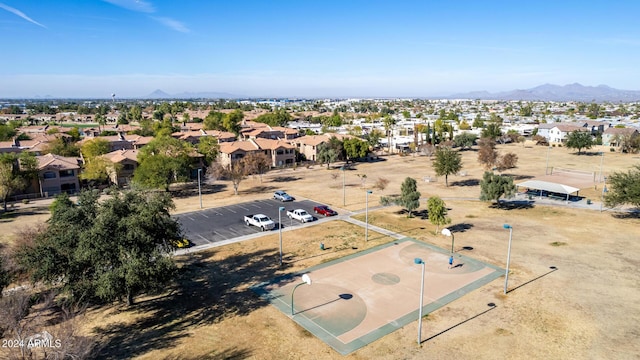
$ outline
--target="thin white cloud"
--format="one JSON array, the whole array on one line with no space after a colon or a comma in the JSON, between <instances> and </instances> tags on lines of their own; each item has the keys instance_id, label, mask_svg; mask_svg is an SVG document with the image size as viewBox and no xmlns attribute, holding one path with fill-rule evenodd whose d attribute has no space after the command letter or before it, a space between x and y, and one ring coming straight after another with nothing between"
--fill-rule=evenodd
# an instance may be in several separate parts
<instances>
[{"instance_id":1,"label":"thin white cloud","mask_svg":"<svg viewBox=\"0 0 640 360\"><path fill-rule=\"evenodd\" d=\"M179 32L186 33L190 32L190 28L189 30L185 25L178 21L170 18L164 17L152 17L153 19L166 26L174 30Z\"/></svg>"},{"instance_id":2,"label":"thin white cloud","mask_svg":"<svg viewBox=\"0 0 640 360\"><path fill-rule=\"evenodd\" d=\"M25 14L21 11L17 9L11 7L5 4L1 3L0 4L0 8L1 8L18 16L27 21L44 28L48 28L44 25L32 19Z\"/></svg>"},{"instance_id":3,"label":"thin white cloud","mask_svg":"<svg viewBox=\"0 0 640 360\"><path fill-rule=\"evenodd\" d=\"M149 13L154 13L156 10L152 3L142 0L102 0L113 5L129 10L138 12Z\"/></svg>"}]
</instances>

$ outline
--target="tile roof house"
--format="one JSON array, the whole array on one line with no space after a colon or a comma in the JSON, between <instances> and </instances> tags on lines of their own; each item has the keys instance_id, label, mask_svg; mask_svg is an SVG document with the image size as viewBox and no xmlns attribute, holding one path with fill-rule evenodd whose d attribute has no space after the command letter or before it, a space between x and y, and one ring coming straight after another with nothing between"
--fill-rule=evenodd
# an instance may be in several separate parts
<instances>
[{"instance_id":1,"label":"tile roof house","mask_svg":"<svg viewBox=\"0 0 640 360\"><path fill-rule=\"evenodd\" d=\"M320 144L326 143L330 140L326 135L307 135L294 139L290 141L292 145L294 145L299 153L304 156L305 159L312 161L316 161L317 157L317 151Z\"/></svg>"},{"instance_id":2,"label":"tile roof house","mask_svg":"<svg viewBox=\"0 0 640 360\"><path fill-rule=\"evenodd\" d=\"M237 141L220 143L219 154L218 160L221 165L226 166L233 162L241 159L251 152L265 154L271 161L271 166L276 167L295 163L295 147L287 142L281 140L263 139L250 139L246 141Z\"/></svg>"},{"instance_id":3,"label":"tile roof house","mask_svg":"<svg viewBox=\"0 0 640 360\"><path fill-rule=\"evenodd\" d=\"M102 157L112 162L114 165L110 170L109 175L111 182L119 186L123 186L129 184L139 164L137 160L138 154L138 149L125 149L123 150L118 150L102 155Z\"/></svg>"},{"instance_id":4,"label":"tile roof house","mask_svg":"<svg viewBox=\"0 0 640 360\"><path fill-rule=\"evenodd\" d=\"M80 158L72 157L64 157L52 154L49 154L41 156L37 156L38 166L37 165L38 172L39 184L41 196L49 196L54 194L58 194L63 192L72 193L79 191L79 181L78 177L80 169Z\"/></svg>"}]
</instances>

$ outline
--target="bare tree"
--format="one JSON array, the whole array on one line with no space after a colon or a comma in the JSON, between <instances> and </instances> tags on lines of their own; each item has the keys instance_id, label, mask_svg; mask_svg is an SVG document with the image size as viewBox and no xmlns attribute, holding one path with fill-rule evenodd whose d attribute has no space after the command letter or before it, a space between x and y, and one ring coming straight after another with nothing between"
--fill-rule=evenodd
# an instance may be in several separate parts
<instances>
[{"instance_id":1,"label":"bare tree","mask_svg":"<svg viewBox=\"0 0 640 360\"><path fill-rule=\"evenodd\" d=\"M479 150L478 151L478 162L484 166L485 168L490 169L495 166L498 160L498 153L495 148L496 142L490 138L486 137L482 138L478 141Z\"/></svg>"},{"instance_id":2,"label":"bare tree","mask_svg":"<svg viewBox=\"0 0 640 360\"><path fill-rule=\"evenodd\" d=\"M233 186L235 195L238 195L238 187L242 180L246 177L247 173L245 164L244 159L239 159L241 160L234 161L226 165L222 165L216 162L211 165L209 169L210 173L217 178L221 178L232 181Z\"/></svg>"},{"instance_id":3,"label":"bare tree","mask_svg":"<svg viewBox=\"0 0 640 360\"><path fill-rule=\"evenodd\" d=\"M500 156L497 162L496 166L499 171L503 171L507 169L515 168L518 160L518 156L516 154L512 153L507 153L501 156Z\"/></svg>"},{"instance_id":4,"label":"bare tree","mask_svg":"<svg viewBox=\"0 0 640 360\"><path fill-rule=\"evenodd\" d=\"M244 164L247 175L259 175L260 181L262 184L263 177L262 179L263 174L267 172L271 167L271 162L269 158L263 153L251 152L245 156L242 160Z\"/></svg>"}]
</instances>

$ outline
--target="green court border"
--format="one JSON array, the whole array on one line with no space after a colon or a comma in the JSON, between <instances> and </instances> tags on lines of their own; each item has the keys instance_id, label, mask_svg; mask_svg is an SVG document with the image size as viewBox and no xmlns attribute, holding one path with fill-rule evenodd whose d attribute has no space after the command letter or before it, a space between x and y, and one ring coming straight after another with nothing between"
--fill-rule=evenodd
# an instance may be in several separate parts
<instances>
[{"instance_id":1,"label":"green court border","mask_svg":"<svg viewBox=\"0 0 640 360\"><path fill-rule=\"evenodd\" d=\"M374 341L399 329L412 322L417 320L419 313L418 309L362 336L346 344L342 343L330 331L319 326L314 322L302 315L290 316L291 309L287 301L281 301L278 296L273 295L265 289L269 285L301 276L302 274L338 264L345 261L375 252L400 243L409 241L427 248L433 251L449 255L449 251L411 238L406 237L321 264L314 266L302 271L277 277L270 281L251 286L252 290L262 298L269 301L275 307L301 326L326 343L342 355L346 355ZM456 257L468 262L479 263L494 270L493 272L459 289L423 306L423 315L429 314L464 295L481 287L502 276L505 270L494 265L487 263L456 253Z\"/></svg>"}]
</instances>

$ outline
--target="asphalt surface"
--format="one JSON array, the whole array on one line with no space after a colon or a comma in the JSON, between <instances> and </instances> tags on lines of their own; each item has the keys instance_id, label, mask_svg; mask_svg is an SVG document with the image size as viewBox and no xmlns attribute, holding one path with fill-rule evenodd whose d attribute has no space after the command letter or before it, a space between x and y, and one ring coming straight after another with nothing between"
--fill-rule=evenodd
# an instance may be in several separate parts
<instances>
[{"instance_id":1,"label":"asphalt surface","mask_svg":"<svg viewBox=\"0 0 640 360\"><path fill-rule=\"evenodd\" d=\"M313 209L318 203L307 200L296 200L289 202L282 202L271 199L264 199L221 207L205 209L193 212L179 214L174 216L180 223L185 237L191 241L194 246L211 244L262 232L258 227L244 225L244 215L263 214L271 218L277 224L272 231L278 231L278 214L280 206L285 209L281 214L283 229L301 226L301 222L289 219L286 215L287 210L304 209L314 217L314 222L325 217L314 214Z\"/></svg>"}]
</instances>

